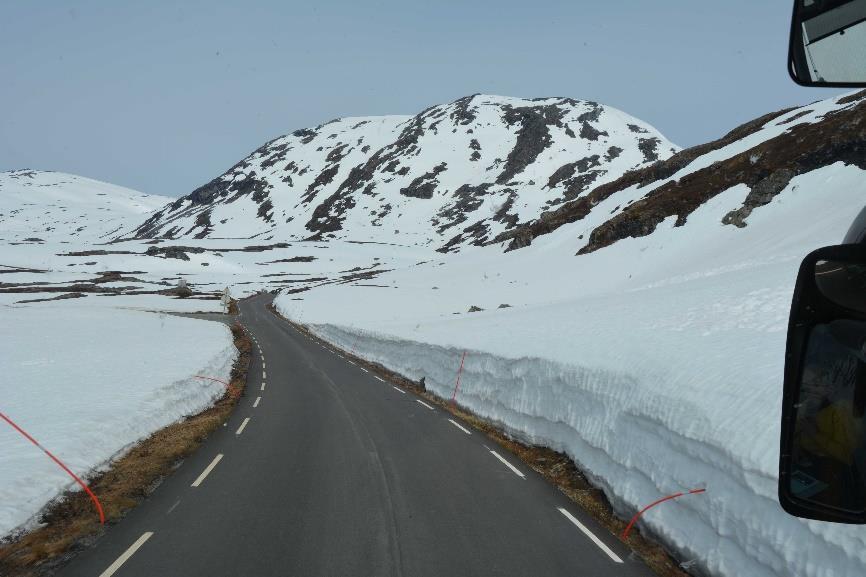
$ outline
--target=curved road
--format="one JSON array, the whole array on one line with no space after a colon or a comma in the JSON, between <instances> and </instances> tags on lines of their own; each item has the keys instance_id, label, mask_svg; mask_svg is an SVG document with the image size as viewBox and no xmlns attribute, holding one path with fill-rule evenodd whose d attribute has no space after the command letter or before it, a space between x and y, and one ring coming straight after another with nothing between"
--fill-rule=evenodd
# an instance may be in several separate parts
<instances>
[{"instance_id":1,"label":"curved road","mask_svg":"<svg viewBox=\"0 0 866 577\"><path fill-rule=\"evenodd\" d=\"M213 433L150 497L58 574L66 577L283 576L649 576L653 574L629 550L538 475L485 436L438 409L425 407L417 396L396 388L305 336L265 309L272 296L262 295L240 302L241 321L256 340L247 388L226 426Z\"/></svg>"}]
</instances>

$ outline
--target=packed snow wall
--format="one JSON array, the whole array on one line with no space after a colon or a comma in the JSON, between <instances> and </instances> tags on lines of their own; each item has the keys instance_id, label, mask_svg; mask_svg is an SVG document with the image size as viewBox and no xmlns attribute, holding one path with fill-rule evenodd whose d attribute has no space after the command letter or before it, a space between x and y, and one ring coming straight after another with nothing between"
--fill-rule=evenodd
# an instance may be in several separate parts
<instances>
[{"instance_id":1,"label":"packed snow wall","mask_svg":"<svg viewBox=\"0 0 866 577\"><path fill-rule=\"evenodd\" d=\"M804 521L787 515L776 502L776 477L768 467L755 467L750 456L739 454L734 447L715 441L712 407L700 407L653 390L653 376L632 368L621 371L573 366L541 358L507 358L477 350L467 351L458 397L459 404L497 423L520 440L566 452L604 492L623 519L663 495L702 486L707 493L663 504L647 515L639 526L669 547L696 574L749 577L866 575L865 533L852 528ZM427 343L328 324L310 326L319 337L400 373L416 381L424 376L427 389L443 398L451 398L463 348Z\"/></svg>"}]
</instances>

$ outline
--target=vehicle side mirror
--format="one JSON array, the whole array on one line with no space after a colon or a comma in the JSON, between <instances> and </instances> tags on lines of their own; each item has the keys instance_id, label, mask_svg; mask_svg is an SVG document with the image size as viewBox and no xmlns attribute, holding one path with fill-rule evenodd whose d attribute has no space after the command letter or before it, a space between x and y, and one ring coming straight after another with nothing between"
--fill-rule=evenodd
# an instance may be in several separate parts
<instances>
[{"instance_id":1,"label":"vehicle side mirror","mask_svg":"<svg viewBox=\"0 0 866 577\"><path fill-rule=\"evenodd\" d=\"M866 0L795 0L790 36L789 55L789 73L794 81L803 86L851 87L866 87Z\"/></svg>"},{"instance_id":2,"label":"vehicle side mirror","mask_svg":"<svg viewBox=\"0 0 866 577\"><path fill-rule=\"evenodd\" d=\"M778 492L781 505L788 513L800 517L845 523L866 524L866 248L862 245L843 245L822 248L809 254L801 264L794 293L789 321L785 363Z\"/></svg>"}]
</instances>

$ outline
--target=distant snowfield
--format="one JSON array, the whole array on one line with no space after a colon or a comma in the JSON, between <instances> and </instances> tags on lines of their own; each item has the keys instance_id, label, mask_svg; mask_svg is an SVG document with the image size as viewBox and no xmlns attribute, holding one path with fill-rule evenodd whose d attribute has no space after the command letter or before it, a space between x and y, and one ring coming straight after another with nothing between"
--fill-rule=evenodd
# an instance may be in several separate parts
<instances>
[{"instance_id":1,"label":"distant snowfield","mask_svg":"<svg viewBox=\"0 0 866 577\"><path fill-rule=\"evenodd\" d=\"M191 377L199 373L227 380L236 352L229 329L220 324L157 314L92 307L67 306L62 307L0 307L0 409L70 467L77 474L83 477L152 432L207 407L223 393L221 384ZM0 423L0 536L19 527L32 527L38 520L33 516L50 500L67 488L77 488L73 480L42 453L5 423Z\"/></svg>"},{"instance_id":2,"label":"distant snowfield","mask_svg":"<svg viewBox=\"0 0 866 577\"><path fill-rule=\"evenodd\" d=\"M573 256L583 243L568 226L516 252L492 255L482 250L380 276L377 283L400 288L362 289L347 286L325 287L303 295L302 302L279 296L276 307L286 316L300 319L322 337L413 378L425 377L427 387L442 397L451 396L462 351L468 350L458 399L464 406L501 424L525 440L568 452L604 489L618 511L625 516L665 494L705 486L707 493L664 505L648 515L642 525L713 575L783 576L866 575L866 533L860 528L800 521L784 513L776 500L779 424L787 317L799 261L814 248L839 242L866 198L866 176L862 170L839 163L793 179L771 204L753 211L744 230L720 224L723 216L742 201L748 189L736 186L695 211L682 228L666 222L651 236L625 240L592 254ZM467 314L469 306L480 306L485 311Z\"/></svg>"}]
</instances>

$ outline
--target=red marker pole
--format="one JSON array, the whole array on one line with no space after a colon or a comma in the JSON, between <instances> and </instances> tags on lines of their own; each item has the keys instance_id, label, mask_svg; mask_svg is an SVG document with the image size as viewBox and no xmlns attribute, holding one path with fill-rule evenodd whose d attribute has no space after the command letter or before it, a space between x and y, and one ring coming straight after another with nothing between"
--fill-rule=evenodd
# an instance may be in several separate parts
<instances>
[{"instance_id":1,"label":"red marker pole","mask_svg":"<svg viewBox=\"0 0 866 577\"><path fill-rule=\"evenodd\" d=\"M100 524L105 525L105 517L103 509L97 497L83 481L76 475L62 462L49 451L41 445L31 436L4 414L0 411L0 417L12 426L18 432L33 444L40 449L52 460L77 482L88 495L93 502L100 518Z\"/></svg>"},{"instance_id":2,"label":"red marker pole","mask_svg":"<svg viewBox=\"0 0 866 577\"><path fill-rule=\"evenodd\" d=\"M209 380L221 383L225 385L230 393L234 396L238 393L231 384L223 380L207 376L198 375L194 375L194 378L197 378Z\"/></svg>"},{"instance_id":3,"label":"red marker pole","mask_svg":"<svg viewBox=\"0 0 866 577\"><path fill-rule=\"evenodd\" d=\"M459 388L461 375L463 367L466 354L465 350L462 355L457 375L456 385L452 395L451 402L452 404L456 402L456 398Z\"/></svg>"},{"instance_id":4,"label":"red marker pole","mask_svg":"<svg viewBox=\"0 0 866 577\"><path fill-rule=\"evenodd\" d=\"M685 493L681 492L664 497L652 503L641 510L635 515L633 517L625 529L622 535L622 539L626 540L632 528L643 513L655 506L663 502L677 498L685 495L702 493L707 490L702 488L700 489L692 489Z\"/></svg>"}]
</instances>

